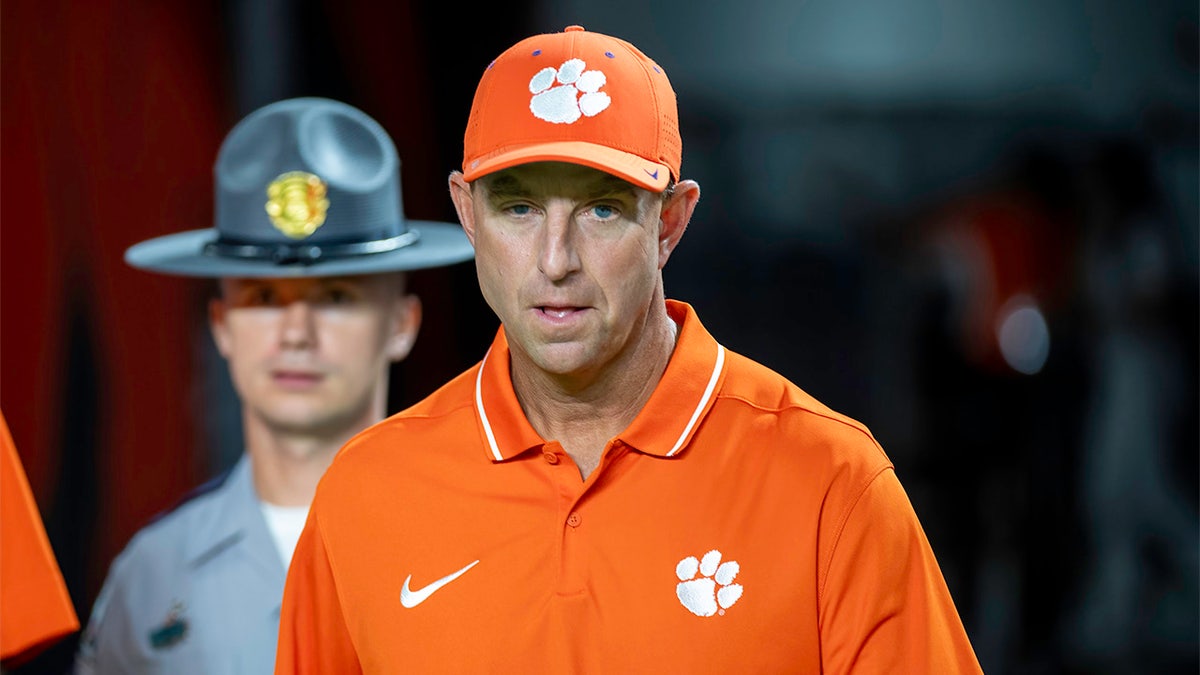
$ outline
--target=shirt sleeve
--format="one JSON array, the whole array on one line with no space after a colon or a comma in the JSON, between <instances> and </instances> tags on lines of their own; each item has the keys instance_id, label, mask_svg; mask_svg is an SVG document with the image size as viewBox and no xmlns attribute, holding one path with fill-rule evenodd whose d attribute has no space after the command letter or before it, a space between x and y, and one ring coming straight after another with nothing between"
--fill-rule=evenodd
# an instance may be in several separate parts
<instances>
[{"instance_id":1,"label":"shirt sleeve","mask_svg":"<svg viewBox=\"0 0 1200 675\"><path fill-rule=\"evenodd\" d=\"M297 544L289 569L284 593L276 658L275 675L337 673L361 673L362 669L345 620L332 566L320 529L315 504Z\"/></svg>"},{"instance_id":2,"label":"shirt sleeve","mask_svg":"<svg viewBox=\"0 0 1200 675\"><path fill-rule=\"evenodd\" d=\"M888 467L875 476L852 505L832 543L833 548L820 586L820 632L825 673L983 673L976 657L931 548L909 500L893 470Z\"/></svg>"},{"instance_id":3,"label":"shirt sleeve","mask_svg":"<svg viewBox=\"0 0 1200 675\"><path fill-rule=\"evenodd\" d=\"M6 668L19 665L79 628L79 622L18 454L4 419L0 417L0 512L0 658Z\"/></svg>"}]
</instances>

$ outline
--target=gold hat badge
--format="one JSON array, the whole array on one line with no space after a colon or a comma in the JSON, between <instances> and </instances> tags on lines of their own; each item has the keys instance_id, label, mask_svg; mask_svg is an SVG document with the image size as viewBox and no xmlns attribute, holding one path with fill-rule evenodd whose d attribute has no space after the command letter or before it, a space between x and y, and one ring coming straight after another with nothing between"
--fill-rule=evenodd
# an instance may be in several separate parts
<instances>
[{"instance_id":1,"label":"gold hat badge","mask_svg":"<svg viewBox=\"0 0 1200 675\"><path fill-rule=\"evenodd\" d=\"M317 175L301 171L295 171L282 174L269 184L266 191L268 198L265 208L274 226L286 236L296 239L308 237L324 223L329 204L326 185Z\"/></svg>"}]
</instances>

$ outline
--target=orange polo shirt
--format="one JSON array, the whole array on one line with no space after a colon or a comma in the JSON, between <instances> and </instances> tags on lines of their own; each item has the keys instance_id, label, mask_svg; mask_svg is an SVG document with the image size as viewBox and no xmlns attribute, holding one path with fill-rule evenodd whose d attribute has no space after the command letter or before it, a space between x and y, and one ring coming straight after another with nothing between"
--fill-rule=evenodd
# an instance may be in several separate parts
<instances>
[{"instance_id":1,"label":"orange polo shirt","mask_svg":"<svg viewBox=\"0 0 1200 675\"><path fill-rule=\"evenodd\" d=\"M0 541L0 659L5 667L12 667L25 662L58 640L78 630L79 623L22 464L5 419L0 415Z\"/></svg>"},{"instance_id":2,"label":"orange polo shirt","mask_svg":"<svg viewBox=\"0 0 1200 675\"><path fill-rule=\"evenodd\" d=\"M585 482L558 442L541 438L527 422L511 386L507 343L501 329L483 361L413 407L368 429L345 446L321 481L286 582L276 673L663 673L979 673L979 666L920 524L885 454L865 427L830 410L775 373L718 345L687 304L668 301L669 314L682 328L671 361L647 404L626 430L608 443L599 466Z\"/></svg>"}]
</instances>

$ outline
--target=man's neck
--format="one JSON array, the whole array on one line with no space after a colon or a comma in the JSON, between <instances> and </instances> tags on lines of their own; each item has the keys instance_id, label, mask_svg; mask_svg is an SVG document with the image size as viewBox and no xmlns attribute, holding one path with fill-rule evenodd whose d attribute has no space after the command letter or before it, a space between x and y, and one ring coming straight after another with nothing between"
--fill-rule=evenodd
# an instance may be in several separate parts
<instances>
[{"instance_id":1,"label":"man's neck","mask_svg":"<svg viewBox=\"0 0 1200 675\"><path fill-rule=\"evenodd\" d=\"M268 428L263 422L246 419L245 424L246 451L251 461L255 489L260 500L280 506L304 506L311 503L318 483L340 448L361 429L369 425L366 421L360 426L355 426L338 433L318 435L294 434Z\"/></svg>"},{"instance_id":2,"label":"man's neck","mask_svg":"<svg viewBox=\"0 0 1200 675\"><path fill-rule=\"evenodd\" d=\"M607 442L624 430L636 417L655 390L670 359L679 328L664 312L663 319L648 335L642 348L628 358L614 362L597 375L586 379L553 377L538 370L530 363L514 358L511 366L514 389L530 424L545 439L558 441L579 468L582 477L586 479L598 465Z\"/></svg>"}]
</instances>

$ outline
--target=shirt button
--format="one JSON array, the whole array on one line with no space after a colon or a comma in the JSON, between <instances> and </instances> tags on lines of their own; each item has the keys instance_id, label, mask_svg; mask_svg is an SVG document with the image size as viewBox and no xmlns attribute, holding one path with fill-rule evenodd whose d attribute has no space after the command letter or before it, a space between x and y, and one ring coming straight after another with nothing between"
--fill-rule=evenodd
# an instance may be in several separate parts
<instances>
[{"instance_id":1,"label":"shirt button","mask_svg":"<svg viewBox=\"0 0 1200 675\"><path fill-rule=\"evenodd\" d=\"M581 522L581 516L576 512L572 512L567 519L567 524L572 527L575 528L579 526Z\"/></svg>"},{"instance_id":2,"label":"shirt button","mask_svg":"<svg viewBox=\"0 0 1200 675\"><path fill-rule=\"evenodd\" d=\"M559 463L559 458L557 454L553 452L547 451L543 455L546 462L553 465Z\"/></svg>"}]
</instances>

